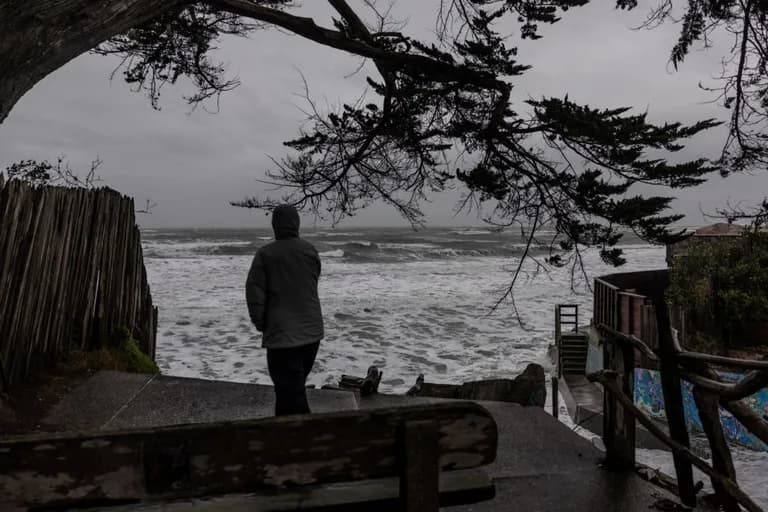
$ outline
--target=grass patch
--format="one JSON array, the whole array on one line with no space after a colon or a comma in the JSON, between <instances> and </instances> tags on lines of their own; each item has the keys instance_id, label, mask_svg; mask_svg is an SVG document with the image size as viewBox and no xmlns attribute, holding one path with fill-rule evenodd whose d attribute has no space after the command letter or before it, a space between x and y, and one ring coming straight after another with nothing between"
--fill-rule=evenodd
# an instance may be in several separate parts
<instances>
[{"instance_id":1,"label":"grass patch","mask_svg":"<svg viewBox=\"0 0 768 512\"><path fill-rule=\"evenodd\" d=\"M97 349L88 351L79 351L71 353L69 359L69 363L84 370L96 371L101 370L110 370L137 373L155 374L160 372L158 367L152 359L141 351L138 343L127 329L120 329L111 342Z\"/></svg>"}]
</instances>

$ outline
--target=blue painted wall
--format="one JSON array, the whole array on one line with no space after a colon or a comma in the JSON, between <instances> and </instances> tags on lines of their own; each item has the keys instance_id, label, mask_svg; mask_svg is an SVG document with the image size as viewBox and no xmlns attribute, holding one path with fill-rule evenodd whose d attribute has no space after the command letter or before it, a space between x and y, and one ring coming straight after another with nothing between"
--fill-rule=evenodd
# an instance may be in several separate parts
<instances>
[{"instance_id":1,"label":"blue painted wall","mask_svg":"<svg viewBox=\"0 0 768 512\"><path fill-rule=\"evenodd\" d=\"M635 368L634 399L636 404L651 416L660 419L665 419L663 397L659 372L652 370ZM724 433L729 440L756 450L768 451L768 445L753 436L732 416L728 412L721 409L720 412ZM703 430L694 400L690 383L684 381L682 393L685 416L689 429L697 431ZM745 400L753 409L764 417L768 418L768 389L764 389ZM721 377L727 382L736 382L743 376L739 374L720 372Z\"/></svg>"}]
</instances>

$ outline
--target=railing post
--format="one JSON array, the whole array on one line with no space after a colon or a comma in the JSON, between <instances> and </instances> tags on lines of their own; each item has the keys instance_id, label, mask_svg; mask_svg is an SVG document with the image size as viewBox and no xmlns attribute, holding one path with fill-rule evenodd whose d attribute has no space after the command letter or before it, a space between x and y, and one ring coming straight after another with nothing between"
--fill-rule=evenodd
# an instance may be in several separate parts
<instances>
[{"instance_id":1,"label":"railing post","mask_svg":"<svg viewBox=\"0 0 768 512\"><path fill-rule=\"evenodd\" d=\"M714 470L736 483L736 476L732 458L721 424L719 410L719 398L717 394L695 387L693 393L695 401L703 428L707 436L710 445L712 456L712 465ZM712 482L719 504L725 512L737 512L741 510L739 504L714 477Z\"/></svg>"},{"instance_id":2,"label":"railing post","mask_svg":"<svg viewBox=\"0 0 768 512\"><path fill-rule=\"evenodd\" d=\"M562 355L561 332L560 306L556 304L555 309L555 343L557 354L557 376L560 377L562 376L562 362L563 358Z\"/></svg>"},{"instance_id":3,"label":"railing post","mask_svg":"<svg viewBox=\"0 0 768 512\"><path fill-rule=\"evenodd\" d=\"M575 326L577 332L579 328L579 308L578 304L576 304L574 305L575 317Z\"/></svg>"},{"instance_id":4,"label":"railing post","mask_svg":"<svg viewBox=\"0 0 768 512\"><path fill-rule=\"evenodd\" d=\"M401 456L400 493L401 509L405 512L437 512L439 508L439 436L436 422L427 421L413 421L403 425L401 435Z\"/></svg>"},{"instance_id":5,"label":"railing post","mask_svg":"<svg viewBox=\"0 0 768 512\"><path fill-rule=\"evenodd\" d=\"M635 464L635 417L625 410L618 399L608 392L604 392L603 439L606 449L606 466L619 469L634 468ZM630 401L634 401L634 351L633 347L625 343L605 338L603 342L604 366L606 370L615 371L620 376L622 392Z\"/></svg>"},{"instance_id":6,"label":"railing post","mask_svg":"<svg viewBox=\"0 0 768 512\"><path fill-rule=\"evenodd\" d=\"M552 405L552 415L555 419L559 421L559 384L558 377L554 376L551 379Z\"/></svg>"},{"instance_id":7,"label":"railing post","mask_svg":"<svg viewBox=\"0 0 768 512\"><path fill-rule=\"evenodd\" d=\"M682 392L677 360L672 336L668 310L662 288L653 298L658 331L660 370L664 401L664 408L668 423L671 438L686 448L690 447L689 436L686 428L682 397ZM682 503L690 507L695 506L696 500L693 477L692 465L686 458L679 454L673 454L679 493Z\"/></svg>"}]
</instances>

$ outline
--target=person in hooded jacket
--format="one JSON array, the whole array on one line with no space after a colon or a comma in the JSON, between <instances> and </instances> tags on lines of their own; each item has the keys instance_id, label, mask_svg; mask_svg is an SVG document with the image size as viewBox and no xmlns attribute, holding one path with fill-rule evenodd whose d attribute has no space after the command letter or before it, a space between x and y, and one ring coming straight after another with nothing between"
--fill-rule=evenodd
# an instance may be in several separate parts
<instances>
[{"instance_id":1,"label":"person in hooded jacket","mask_svg":"<svg viewBox=\"0 0 768 512\"><path fill-rule=\"evenodd\" d=\"M310 412L306 394L306 379L312 368L324 331L321 307L318 295L318 282L321 271L319 254L312 244L299 237L300 218L296 209L289 205L279 205L272 212L272 225L276 239L257 250L246 281L246 299L250 317L257 330L263 334L263 345L267 350L267 360L269 373L274 385L276 400L275 415L305 414Z\"/></svg>"}]
</instances>

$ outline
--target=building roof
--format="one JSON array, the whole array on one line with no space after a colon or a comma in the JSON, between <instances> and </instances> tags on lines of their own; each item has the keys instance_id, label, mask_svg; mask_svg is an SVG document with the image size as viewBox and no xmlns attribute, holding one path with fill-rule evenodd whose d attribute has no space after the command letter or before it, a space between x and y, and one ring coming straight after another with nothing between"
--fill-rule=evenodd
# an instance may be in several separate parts
<instances>
[{"instance_id":1,"label":"building roof","mask_svg":"<svg viewBox=\"0 0 768 512\"><path fill-rule=\"evenodd\" d=\"M736 236L741 235L745 227L743 225L723 223L716 223L711 225L700 227L695 231L693 236Z\"/></svg>"}]
</instances>

